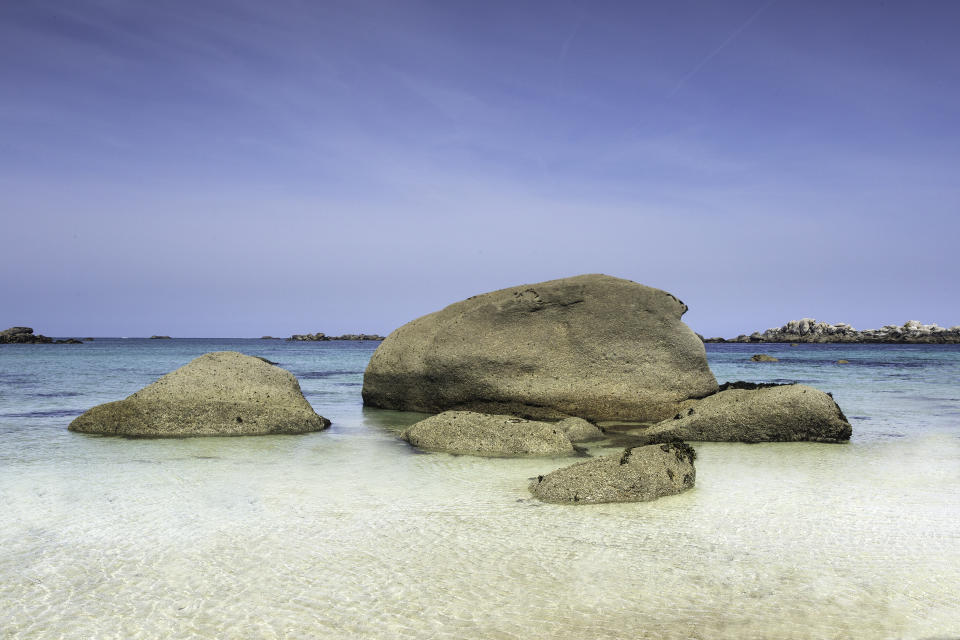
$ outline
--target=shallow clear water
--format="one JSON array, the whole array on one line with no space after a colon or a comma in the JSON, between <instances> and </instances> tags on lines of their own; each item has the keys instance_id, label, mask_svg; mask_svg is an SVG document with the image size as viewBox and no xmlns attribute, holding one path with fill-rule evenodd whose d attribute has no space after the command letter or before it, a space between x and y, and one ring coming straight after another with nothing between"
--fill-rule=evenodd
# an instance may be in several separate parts
<instances>
[{"instance_id":1,"label":"shallow clear water","mask_svg":"<svg viewBox=\"0 0 960 640\"><path fill-rule=\"evenodd\" d=\"M0 634L4 638L344 638L919 638L960 636L960 348L948 346L774 345L706 345L717 380L798 380L832 392L855 427L850 445L699 443L696 489L650 503L569 507L539 504L525 490L529 478L572 462L567 459L488 459L417 453L395 435L419 416L361 408L362 370L377 343L294 343L252 340L100 340L82 345L4 345L0 347ZM94 404L119 399L204 352L225 349L265 356L297 374L308 400L334 424L328 431L301 436L143 440L86 436L65 431L71 418ZM777 364L748 362L759 351L782 358ZM613 451L600 444L591 453Z\"/></svg>"}]
</instances>

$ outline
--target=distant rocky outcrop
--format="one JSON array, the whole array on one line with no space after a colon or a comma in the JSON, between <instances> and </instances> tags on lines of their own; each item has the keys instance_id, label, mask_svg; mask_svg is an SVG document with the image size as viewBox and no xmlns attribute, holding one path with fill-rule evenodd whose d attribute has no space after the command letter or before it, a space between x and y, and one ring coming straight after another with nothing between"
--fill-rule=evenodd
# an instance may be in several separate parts
<instances>
[{"instance_id":1,"label":"distant rocky outcrop","mask_svg":"<svg viewBox=\"0 0 960 640\"><path fill-rule=\"evenodd\" d=\"M384 408L430 412L459 409L547 418L576 416L592 420L658 420L674 414L681 402L716 392L716 381L709 368L702 342L680 319L688 307L670 293L598 273L508 288L472 297L415 320L392 332L374 353L364 374L363 395L365 405Z\"/></svg>"},{"instance_id":2,"label":"distant rocky outcrop","mask_svg":"<svg viewBox=\"0 0 960 640\"><path fill-rule=\"evenodd\" d=\"M530 484L529 490L537 498L546 502L570 504L584 504L649 501L665 496L683 492L694 486L696 474L694 466L695 451L683 442L627 448L622 454L601 457L567 467L539 477Z\"/></svg>"},{"instance_id":3,"label":"distant rocky outcrop","mask_svg":"<svg viewBox=\"0 0 960 640\"><path fill-rule=\"evenodd\" d=\"M26 344L53 343L53 339L43 335L35 334L33 329L29 327L12 327L0 332L0 344Z\"/></svg>"},{"instance_id":4,"label":"distant rocky outcrop","mask_svg":"<svg viewBox=\"0 0 960 640\"><path fill-rule=\"evenodd\" d=\"M494 415L465 411L447 411L415 423L401 434L401 438L413 445L424 449L465 455L488 456L559 456L575 453L570 439L557 424L523 419L507 415Z\"/></svg>"},{"instance_id":5,"label":"distant rocky outcrop","mask_svg":"<svg viewBox=\"0 0 960 640\"><path fill-rule=\"evenodd\" d=\"M704 342L717 343L727 342L744 343L763 343L767 342L788 343L906 343L955 344L960 343L960 325L946 328L933 324L926 325L912 319L901 326L887 325L878 329L868 329L860 331L845 323L830 324L810 318L791 321L780 327L747 335L743 334L733 339L715 338L705 338Z\"/></svg>"},{"instance_id":6,"label":"distant rocky outcrop","mask_svg":"<svg viewBox=\"0 0 960 640\"><path fill-rule=\"evenodd\" d=\"M62 339L55 339L39 334L34 334L34 330L29 327L12 327L0 332L0 344L82 344L82 342L74 338Z\"/></svg>"},{"instance_id":7,"label":"distant rocky outcrop","mask_svg":"<svg viewBox=\"0 0 960 640\"><path fill-rule=\"evenodd\" d=\"M163 335L153 335L149 337L151 338L150 339L158 340L159 339L167 340L172 339L171 336Z\"/></svg>"},{"instance_id":8,"label":"distant rocky outcrop","mask_svg":"<svg viewBox=\"0 0 960 640\"><path fill-rule=\"evenodd\" d=\"M331 423L317 414L305 399L293 374L258 358L231 351L204 354L125 399L96 406L75 419L69 426L70 431L100 434L148 437L224 436L280 434L296 434L322 430Z\"/></svg>"},{"instance_id":9,"label":"distant rocky outcrop","mask_svg":"<svg viewBox=\"0 0 960 640\"><path fill-rule=\"evenodd\" d=\"M338 336L328 336L320 332L311 334L295 334L285 340L290 341L332 341L336 340L353 341L381 341L385 339L383 336L372 334L345 334Z\"/></svg>"},{"instance_id":10,"label":"distant rocky outcrop","mask_svg":"<svg viewBox=\"0 0 960 640\"><path fill-rule=\"evenodd\" d=\"M633 430L629 434L649 443L664 442L676 440L756 442L809 441L833 443L846 442L851 438L851 425L833 398L824 392L802 384L765 384L737 382L725 384L718 393L698 401L692 401L672 418L663 421L651 427Z\"/></svg>"},{"instance_id":11,"label":"distant rocky outcrop","mask_svg":"<svg viewBox=\"0 0 960 640\"><path fill-rule=\"evenodd\" d=\"M279 338L267 335L265 336L263 336L259 339L264 340L277 340L281 338Z\"/></svg>"}]
</instances>

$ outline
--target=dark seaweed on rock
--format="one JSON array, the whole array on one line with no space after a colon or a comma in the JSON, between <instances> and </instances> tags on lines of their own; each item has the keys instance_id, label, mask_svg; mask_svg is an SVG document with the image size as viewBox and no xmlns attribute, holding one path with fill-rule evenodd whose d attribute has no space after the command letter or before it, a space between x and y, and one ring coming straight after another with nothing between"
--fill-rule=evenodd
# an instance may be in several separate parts
<instances>
[{"instance_id":1,"label":"dark seaweed on rock","mask_svg":"<svg viewBox=\"0 0 960 640\"><path fill-rule=\"evenodd\" d=\"M751 390L775 387L780 386L786 386L794 383L761 382L733 381L721 384L718 389L718 393L730 389L736 389Z\"/></svg>"}]
</instances>

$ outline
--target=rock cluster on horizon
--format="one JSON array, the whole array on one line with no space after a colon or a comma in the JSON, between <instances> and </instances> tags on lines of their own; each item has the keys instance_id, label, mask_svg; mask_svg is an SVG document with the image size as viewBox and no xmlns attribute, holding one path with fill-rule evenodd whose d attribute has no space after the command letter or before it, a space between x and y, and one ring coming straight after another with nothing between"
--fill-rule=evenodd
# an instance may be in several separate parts
<instances>
[{"instance_id":1,"label":"rock cluster on horizon","mask_svg":"<svg viewBox=\"0 0 960 640\"><path fill-rule=\"evenodd\" d=\"M363 399L367 406L436 413L452 408L544 419L555 419L574 416L592 420L658 420L674 414L681 402L715 393L718 385L708 366L702 341L680 320L688 307L669 293L623 279L594 274L514 287L478 295L417 319L392 332L374 353L364 374Z\"/></svg>"},{"instance_id":2,"label":"rock cluster on horizon","mask_svg":"<svg viewBox=\"0 0 960 640\"><path fill-rule=\"evenodd\" d=\"M144 437L227 436L282 434L298 434L321 430L330 425L329 420L317 414L304 397L296 379L290 372L267 363L264 359L230 351L207 353L124 399L96 406L75 419L68 427L72 431L87 433Z\"/></svg>"},{"instance_id":3,"label":"rock cluster on horizon","mask_svg":"<svg viewBox=\"0 0 960 640\"><path fill-rule=\"evenodd\" d=\"M385 339L384 337L376 334L345 334L338 336L328 336L323 333L319 332L311 334L295 334L285 340L290 341L332 341L336 340L351 341L381 341ZM268 337L263 338L264 339L273 339Z\"/></svg>"},{"instance_id":4,"label":"rock cluster on horizon","mask_svg":"<svg viewBox=\"0 0 960 640\"><path fill-rule=\"evenodd\" d=\"M733 339L715 338L705 338L703 342L718 343L726 342L745 343L762 343L766 342L789 343L906 343L955 344L960 343L960 325L946 328L933 324L926 325L912 319L901 326L887 325L878 329L868 329L860 331L845 323L830 324L809 318L799 320L793 320L778 328L771 328L763 332L755 332L749 335L743 334Z\"/></svg>"},{"instance_id":5,"label":"rock cluster on horizon","mask_svg":"<svg viewBox=\"0 0 960 640\"><path fill-rule=\"evenodd\" d=\"M34 330L29 327L19 327L19 326L0 331L0 344L82 344L82 341L72 338L55 340L52 338L38 334L34 334Z\"/></svg>"}]
</instances>

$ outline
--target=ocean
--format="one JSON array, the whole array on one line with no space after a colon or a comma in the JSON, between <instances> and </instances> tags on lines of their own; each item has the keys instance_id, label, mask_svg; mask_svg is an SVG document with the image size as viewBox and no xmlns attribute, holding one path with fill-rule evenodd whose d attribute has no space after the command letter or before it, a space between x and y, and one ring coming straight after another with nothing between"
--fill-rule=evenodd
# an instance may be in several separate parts
<instances>
[{"instance_id":1,"label":"ocean","mask_svg":"<svg viewBox=\"0 0 960 640\"><path fill-rule=\"evenodd\" d=\"M362 372L377 343L343 342L303 343L237 339L100 339L81 345L0 345L0 638L25 638L592 638L960 638L960 345L705 345L717 381L797 381L832 392L854 427L849 445L699 443L695 489L649 503L573 506L540 504L527 493L528 479L571 463L571 459L489 459L415 451L396 435L422 415L362 408ZM315 410L334 422L328 431L298 436L140 440L74 434L65 429L74 416L97 404L122 398L199 355L221 349L266 357L294 373ZM749 355L762 352L781 358L777 363L750 363ZM589 447L591 456L618 450L602 441Z\"/></svg>"}]
</instances>

